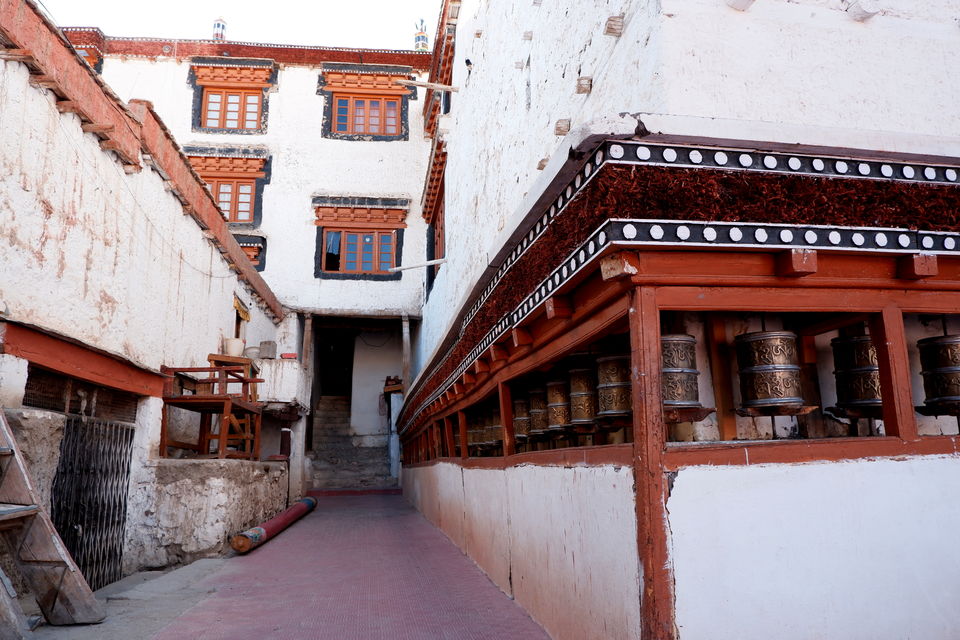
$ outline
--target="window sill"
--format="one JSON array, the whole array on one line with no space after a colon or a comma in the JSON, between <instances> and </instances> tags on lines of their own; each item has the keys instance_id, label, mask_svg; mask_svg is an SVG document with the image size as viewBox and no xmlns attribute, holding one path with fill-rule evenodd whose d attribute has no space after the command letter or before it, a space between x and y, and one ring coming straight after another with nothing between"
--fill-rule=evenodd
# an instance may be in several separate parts
<instances>
[{"instance_id":1,"label":"window sill","mask_svg":"<svg viewBox=\"0 0 960 640\"><path fill-rule=\"evenodd\" d=\"M257 135L266 133L266 127L262 127L255 129L241 129L217 128L197 127L192 127L192 132L199 133L224 134L249 135Z\"/></svg>"},{"instance_id":2,"label":"window sill","mask_svg":"<svg viewBox=\"0 0 960 640\"><path fill-rule=\"evenodd\" d=\"M399 272L386 274L380 273L351 273L329 272L321 272L316 276L320 279L339 280L396 281L401 279L403 273Z\"/></svg>"}]
</instances>

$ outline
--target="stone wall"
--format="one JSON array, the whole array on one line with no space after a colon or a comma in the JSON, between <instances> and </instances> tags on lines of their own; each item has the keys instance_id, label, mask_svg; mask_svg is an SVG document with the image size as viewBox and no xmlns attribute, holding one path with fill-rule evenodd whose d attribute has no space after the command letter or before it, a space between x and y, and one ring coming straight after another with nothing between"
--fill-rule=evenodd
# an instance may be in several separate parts
<instances>
[{"instance_id":1,"label":"stone wall","mask_svg":"<svg viewBox=\"0 0 960 640\"><path fill-rule=\"evenodd\" d=\"M236 460L185 460L164 459L148 461L131 480L128 511L143 516L128 520L124 561L124 573L190 562L198 558L216 555L226 550L229 537L275 515L286 507L288 483L286 464L281 462L259 462Z\"/></svg>"}]
</instances>

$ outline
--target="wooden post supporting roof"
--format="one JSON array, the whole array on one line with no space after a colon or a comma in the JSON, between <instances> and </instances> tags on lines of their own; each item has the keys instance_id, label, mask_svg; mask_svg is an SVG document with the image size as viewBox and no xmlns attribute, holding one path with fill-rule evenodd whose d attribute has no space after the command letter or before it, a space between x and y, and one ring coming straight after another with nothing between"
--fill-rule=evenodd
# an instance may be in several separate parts
<instances>
[{"instance_id":1,"label":"wooden post supporting roof","mask_svg":"<svg viewBox=\"0 0 960 640\"><path fill-rule=\"evenodd\" d=\"M656 302L656 288L640 287L634 290L629 316L630 326L634 444L634 462L639 559L643 578L641 593L642 638L665 640L674 637L672 572L669 565L666 500L667 490L665 473L663 468L666 438L661 399L661 371L659 313Z\"/></svg>"}]
</instances>

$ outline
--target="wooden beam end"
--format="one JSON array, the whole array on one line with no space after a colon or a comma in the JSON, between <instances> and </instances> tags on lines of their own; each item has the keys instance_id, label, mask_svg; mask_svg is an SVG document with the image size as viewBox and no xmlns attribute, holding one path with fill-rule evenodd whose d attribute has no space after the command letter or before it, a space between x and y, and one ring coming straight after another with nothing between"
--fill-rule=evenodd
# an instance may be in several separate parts
<instances>
[{"instance_id":1,"label":"wooden beam end","mask_svg":"<svg viewBox=\"0 0 960 640\"><path fill-rule=\"evenodd\" d=\"M784 277L805 277L816 273L818 269L817 251L810 249L791 249L777 255L776 260L776 275Z\"/></svg>"},{"instance_id":2,"label":"wooden beam end","mask_svg":"<svg viewBox=\"0 0 960 640\"><path fill-rule=\"evenodd\" d=\"M902 257L897 260L897 277L901 279L916 280L937 276L939 272L938 261L936 254L925 254L921 253Z\"/></svg>"}]
</instances>

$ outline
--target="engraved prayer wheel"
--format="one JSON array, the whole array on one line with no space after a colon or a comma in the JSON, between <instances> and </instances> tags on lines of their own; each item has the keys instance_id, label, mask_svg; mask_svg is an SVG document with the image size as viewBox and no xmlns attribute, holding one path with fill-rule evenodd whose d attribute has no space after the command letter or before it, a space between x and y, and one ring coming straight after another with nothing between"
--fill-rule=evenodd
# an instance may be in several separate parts
<instances>
[{"instance_id":1,"label":"engraved prayer wheel","mask_svg":"<svg viewBox=\"0 0 960 640\"><path fill-rule=\"evenodd\" d=\"M960 404L960 335L946 335L937 337L923 339L918 341L925 394L925 405L939 405Z\"/></svg>"},{"instance_id":2,"label":"engraved prayer wheel","mask_svg":"<svg viewBox=\"0 0 960 640\"><path fill-rule=\"evenodd\" d=\"M545 389L541 387L529 389L529 401L530 427L529 434L534 435L545 433L548 427L547 410L547 395Z\"/></svg>"},{"instance_id":3,"label":"engraved prayer wheel","mask_svg":"<svg viewBox=\"0 0 960 640\"><path fill-rule=\"evenodd\" d=\"M630 375L630 355L625 355L599 357L597 360L598 390L598 416L606 417L623 416L629 414L632 409L632 401Z\"/></svg>"},{"instance_id":4,"label":"engraved prayer wheel","mask_svg":"<svg viewBox=\"0 0 960 640\"><path fill-rule=\"evenodd\" d=\"M834 358L837 399L837 406L844 408L878 407L882 405L878 362L876 350L870 336L835 337L831 342Z\"/></svg>"},{"instance_id":5,"label":"engraved prayer wheel","mask_svg":"<svg viewBox=\"0 0 960 640\"><path fill-rule=\"evenodd\" d=\"M669 334L661 336L662 384L663 405L669 407L700 407L698 380L699 372L696 367L696 340L693 336L685 334Z\"/></svg>"},{"instance_id":6,"label":"engraved prayer wheel","mask_svg":"<svg viewBox=\"0 0 960 640\"><path fill-rule=\"evenodd\" d=\"M762 331L742 334L735 337L735 344L739 371L742 406L746 408L758 408L803 405L800 377L800 369L795 334L787 331Z\"/></svg>"},{"instance_id":7,"label":"engraved prayer wheel","mask_svg":"<svg viewBox=\"0 0 960 640\"><path fill-rule=\"evenodd\" d=\"M570 409L570 399L567 382L564 380L556 380L547 383L547 428L550 430L561 430L569 426L571 418Z\"/></svg>"},{"instance_id":8,"label":"engraved prayer wheel","mask_svg":"<svg viewBox=\"0 0 960 640\"><path fill-rule=\"evenodd\" d=\"M596 413L596 397L593 370L589 368L578 368L569 370L570 380L570 405L571 417L570 422L575 425L593 424Z\"/></svg>"},{"instance_id":9,"label":"engraved prayer wheel","mask_svg":"<svg viewBox=\"0 0 960 640\"><path fill-rule=\"evenodd\" d=\"M529 400L526 398L515 398L513 401L513 425L515 433L517 437L526 437L529 433L531 426L531 421L529 409Z\"/></svg>"}]
</instances>

